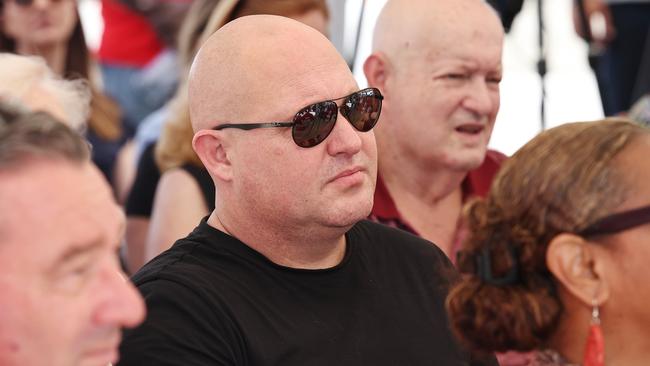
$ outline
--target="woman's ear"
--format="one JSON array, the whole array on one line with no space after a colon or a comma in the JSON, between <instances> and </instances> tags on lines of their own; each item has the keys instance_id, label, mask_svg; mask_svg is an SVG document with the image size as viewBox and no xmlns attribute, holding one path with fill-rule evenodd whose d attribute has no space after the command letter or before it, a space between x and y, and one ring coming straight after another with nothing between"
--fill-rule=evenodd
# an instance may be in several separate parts
<instances>
[{"instance_id":1,"label":"woman's ear","mask_svg":"<svg viewBox=\"0 0 650 366\"><path fill-rule=\"evenodd\" d=\"M195 151L210 175L224 181L232 181L232 166L228 155L230 151L228 141L223 131L205 130L200 130L193 136L192 144Z\"/></svg>"},{"instance_id":2,"label":"woman's ear","mask_svg":"<svg viewBox=\"0 0 650 366\"><path fill-rule=\"evenodd\" d=\"M609 287L605 275L604 251L578 235L566 233L562 233L553 238L549 244L546 255L546 261L548 269L570 294L588 306L592 306L594 301L598 304L605 302L609 296Z\"/></svg>"}]
</instances>

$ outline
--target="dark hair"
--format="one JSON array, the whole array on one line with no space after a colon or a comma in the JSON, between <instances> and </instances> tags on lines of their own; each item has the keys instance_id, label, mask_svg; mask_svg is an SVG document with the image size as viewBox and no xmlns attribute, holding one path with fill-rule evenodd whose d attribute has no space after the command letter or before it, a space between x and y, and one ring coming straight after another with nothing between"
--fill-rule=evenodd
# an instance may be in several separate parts
<instances>
[{"instance_id":1,"label":"dark hair","mask_svg":"<svg viewBox=\"0 0 650 366\"><path fill-rule=\"evenodd\" d=\"M84 138L77 132L45 112L27 112L0 101L0 169L11 169L29 159L37 158L46 159L62 159L69 162L76 163L88 162L90 158L90 149Z\"/></svg>"},{"instance_id":2,"label":"dark hair","mask_svg":"<svg viewBox=\"0 0 650 366\"><path fill-rule=\"evenodd\" d=\"M613 119L600 121L567 124L543 132L523 147L505 163L494 181L487 199L472 202L465 211L470 232L458 262L460 272L467 272L449 293L447 304L452 328L462 341L474 350L488 352L512 350L527 351L544 346L556 327L563 307L555 290L555 283L546 265L546 253L549 242L560 233L576 233L612 210L624 200L627 188L621 174L611 162L632 141L650 131L625 120ZM500 283L492 278L508 280ZM477 274L475 267L483 267Z\"/></svg>"},{"instance_id":3,"label":"dark hair","mask_svg":"<svg viewBox=\"0 0 650 366\"><path fill-rule=\"evenodd\" d=\"M90 83L92 98L91 97L90 113L88 125L99 136L108 140L114 140L119 139L122 134L121 121L121 113L116 103L107 96L99 91L92 83ZM91 80L90 76L91 64L91 57L86 42L78 12L77 13L77 20L69 39L68 38L64 71L62 77L70 80L79 79ZM16 53L16 47L15 40L7 36L4 32L0 32L0 51L7 52ZM0 6L0 12L4 9Z\"/></svg>"}]
</instances>

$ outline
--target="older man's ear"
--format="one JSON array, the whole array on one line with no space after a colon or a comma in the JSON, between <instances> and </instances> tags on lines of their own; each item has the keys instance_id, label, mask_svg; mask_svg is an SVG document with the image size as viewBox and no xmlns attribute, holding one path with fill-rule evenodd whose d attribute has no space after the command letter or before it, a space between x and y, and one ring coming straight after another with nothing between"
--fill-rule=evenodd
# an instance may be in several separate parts
<instances>
[{"instance_id":1,"label":"older man's ear","mask_svg":"<svg viewBox=\"0 0 650 366\"><path fill-rule=\"evenodd\" d=\"M223 181L228 181L232 180L232 166L228 156L228 141L225 135L226 133L222 131L204 130L200 130L194 135L192 144L195 151L205 167L213 178L217 178Z\"/></svg>"},{"instance_id":2,"label":"older man's ear","mask_svg":"<svg viewBox=\"0 0 650 366\"><path fill-rule=\"evenodd\" d=\"M384 94L387 74L389 72L390 62L382 52L375 52L368 57L364 63L363 69L369 86L377 88Z\"/></svg>"}]
</instances>

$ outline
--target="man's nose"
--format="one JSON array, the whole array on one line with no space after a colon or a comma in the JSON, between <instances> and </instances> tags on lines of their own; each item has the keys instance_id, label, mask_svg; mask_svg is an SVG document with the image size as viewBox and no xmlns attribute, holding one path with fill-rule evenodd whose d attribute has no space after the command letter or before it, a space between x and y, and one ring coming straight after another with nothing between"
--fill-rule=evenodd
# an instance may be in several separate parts
<instances>
[{"instance_id":1,"label":"man's nose","mask_svg":"<svg viewBox=\"0 0 650 366\"><path fill-rule=\"evenodd\" d=\"M103 290L107 292L95 311L94 318L95 323L99 325L108 325L123 328L131 328L140 324L144 319L146 310L144 301L138 291L119 269L112 268L105 270L103 282Z\"/></svg>"},{"instance_id":2,"label":"man's nose","mask_svg":"<svg viewBox=\"0 0 650 366\"><path fill-rule=\"evenodd\" d=\"M498 86L496 90L485 80L477 77L470 84L468 88L467 95L463 101L463 106L467 109L473 112L479 116L483 116L490 115L494 112L496 100L498 100Z\"/></svg>"},{"instance_id":3,"label":"man's nose","mask_svg":"<svg viewBox=\"0 0 650 366\"><path fill-rule=\"evenodd\" d=\"M337 119L334 127L330 135L326 140L328 153L333 156L340 154L354 155L360 151L362 146L362 140L360 134L361 132L356 130L352 125L339 111L337 115Z\"/></svg>"}]
</instances>

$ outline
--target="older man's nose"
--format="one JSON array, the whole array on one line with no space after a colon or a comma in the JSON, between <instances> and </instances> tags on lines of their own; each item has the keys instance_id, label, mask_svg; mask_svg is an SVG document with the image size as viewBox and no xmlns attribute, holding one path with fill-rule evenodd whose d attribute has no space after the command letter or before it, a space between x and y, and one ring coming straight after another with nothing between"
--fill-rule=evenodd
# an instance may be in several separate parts
<instances>
[{"instance_id":1,"label":"older man's nose","mask_svg":"<svg viewBox=\"0 0 650 366\"><path fill-rule=\"evenodd\" d=\"M128 279L118 270L114 269L105 274L104 289L105 293L102 300L99 304L94 316L96 324L112 326L123 328L131 328L137 326L144 320L146 312L144 301L138 291Z\"/></svg>"}]
</instances>

